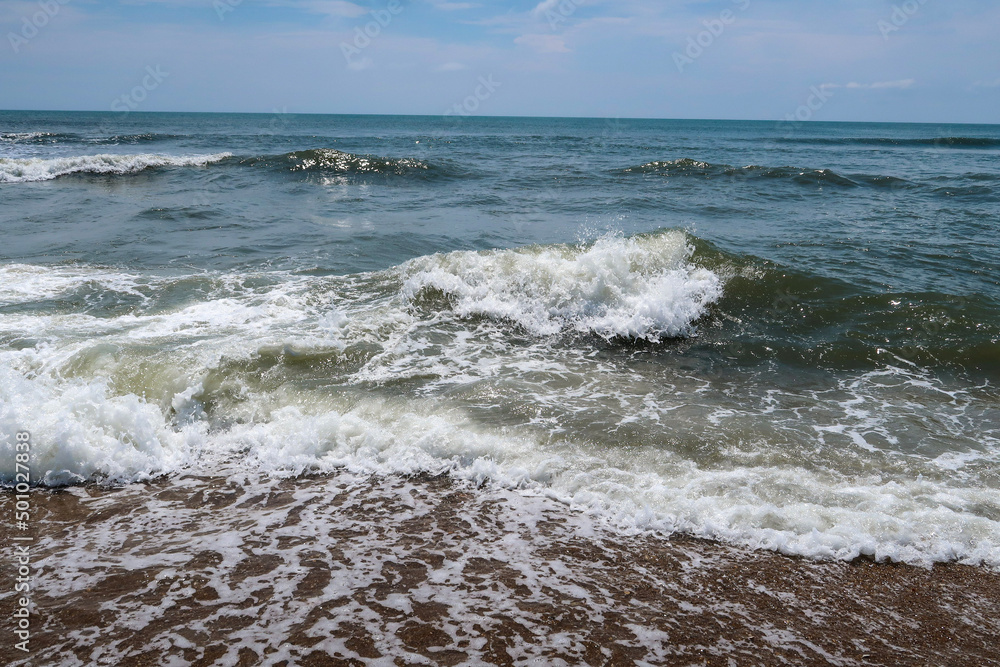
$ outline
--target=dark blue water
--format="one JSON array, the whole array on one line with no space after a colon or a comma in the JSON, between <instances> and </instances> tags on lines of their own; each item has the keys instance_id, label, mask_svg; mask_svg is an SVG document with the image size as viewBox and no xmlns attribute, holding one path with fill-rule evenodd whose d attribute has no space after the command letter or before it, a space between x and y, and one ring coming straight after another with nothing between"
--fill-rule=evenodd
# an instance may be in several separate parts
<instances>
[{"instance_id":1,"label":"dark blue water","mask_svg":"<svg viewBox=\"0 0 1000 667\"><path fill-rule=\"evenodd\" d=\"M46 449L47 483L140 477L224 462L293 470L343 466L382 471L442 470L503 484L541 486L573 502L600 507L618 519L823 556L1000 562L1000 396L1000 161L999 126L495 118L2 112L0 116L0 387L0 434L34 420Z\"/></svg>"}]
</instances>

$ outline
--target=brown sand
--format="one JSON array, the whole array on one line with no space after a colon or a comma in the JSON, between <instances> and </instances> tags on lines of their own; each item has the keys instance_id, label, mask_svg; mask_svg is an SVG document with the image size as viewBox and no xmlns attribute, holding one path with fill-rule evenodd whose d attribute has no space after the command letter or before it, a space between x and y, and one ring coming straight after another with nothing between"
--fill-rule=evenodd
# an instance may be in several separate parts
<instances>
[{"instance_id":1,"label":"brown sand","mask_svg":"<svg viewBox=\"0 0 1000 667\"><path fill-rule=\"evenodd\" d=\"M671 665L1000 665L1000 573L952 564L925 568L868 562L822 563L680 536L621 536L551 500L497 490L481 490L444 478L359 478L343 475L268 482L190 476L114 490L92 487L32 492L36 590L30 663L5 646L2 654L20 664L212 665L510 664ZM0 597L4 618L9 619L13 599L8 567ZM0 493L0 516L12 515L13 495Z\"/></svg>"}]
</instances>

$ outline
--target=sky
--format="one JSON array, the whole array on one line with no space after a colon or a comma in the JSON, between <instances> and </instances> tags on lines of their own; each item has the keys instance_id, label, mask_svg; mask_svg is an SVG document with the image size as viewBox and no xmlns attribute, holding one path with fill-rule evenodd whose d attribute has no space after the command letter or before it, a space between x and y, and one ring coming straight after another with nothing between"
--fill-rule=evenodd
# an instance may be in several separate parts
<instances>
[{"instance_id":1,"label":"sky","mask_svg":"<svg viewBox=\"0 0 1000 667\"><path fill-rule=\"evenodd\" d=\"M617 118L709 118L779 120L1000 123L1000 2L993 0L483 0L0 0L0 109L190 111L527 116L575 116Z\"/></svg>"}]
</instances>

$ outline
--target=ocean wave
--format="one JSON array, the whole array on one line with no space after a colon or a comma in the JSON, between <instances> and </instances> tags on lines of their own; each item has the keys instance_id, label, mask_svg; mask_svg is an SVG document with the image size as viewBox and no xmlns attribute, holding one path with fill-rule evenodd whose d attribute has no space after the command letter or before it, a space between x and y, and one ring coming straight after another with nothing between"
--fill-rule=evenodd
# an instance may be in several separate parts
<instances>
[{"instance_id":1,"label":"ocean wave","mask_svg":"<svg viewBox=\"0 0 1000 667\"><path fill-rule=\"evenodd\" d=\"M892 191L917 191L936 196L952 196L956 194L989 202L995 199L993 190L985 185L937 187L934 183L942 180L960 183L966 182L979 183L998 180L994 174L974 173L920 180L911 180L890 175L858 173L842 174L829 169L812 169L790 166L773 167L754 165L739 167L684 158L669 161L655 161L623 169L617 172L624 175L641 174L669 178L700 179L732 184L769 180L786 181L800 185L817 186L833 186L846 189L862 187L882 189Z\"/></svg>"},{"instance_id":2,"label":"ocean wave","mask_svg":"<svg viewBox=\"0 0 1000 667\"><path fill-rule=\"evenodd\" d=\"M568 331L645 338L690 334L702 310L731 328L704 321L694 342L707 345L748 323L791 329L781 339L764 330L763 344L772 348L819 338L794 327L864 328L848 316L883 302L851 302L838 311L810 313L819 296L832 304L850 293L836 282L722 253L684 232L668 230L632 238L606 237L593 243L433 255L368 275L322 276L277 272L144 275L103 267L14 265L0 272L0 481L12 481L13 433L31 427L33 470L46 485L131 482L179 472L231 470L286 475L343 470L380 474L431 472L550 496L597 513L625 530L677 531L813 557L848 559L861 555L917 563L948 561L1000 564L1000 512L994 483L1000 444L995 426L996 394L992 387L950 386L920 368L896 360L877 369L846 373L831 385L810 368L800 383L786 379L781 391L758 375L728 361L720 374L704 356L672 348L659 355L556 334ZM121 307L93 309L79 293L121 301ZM505 323L512 320L531 335L513 337ZM973 302L968 319L982 319Z\"/></svg>"},{"instance_id":3,"label":"ocean wave","mask_svg":"<svg viewBox=\"0 0 1000 667\"><path fill-rule=\"evenodd\" d=\"M446 474L476 483L543 494L600 516L623 531L646 530L687 534L812 558L850 560L860 556L925 565L936 562L1000 565L1000 509L994 489L964 483L962 476L925 478L872 470L854 475L790 464L779 457L771 464L763 453L745 454L743 465L721 467L659 447L637 443L625 449L566 438L554 442L526 429L498 429L469 419L462 407L431 399L385 398L370 390L313 391L292 387L260 392L242 384L246 377L230 376L226 385L213 387L191 370L175 366L171 399L165 407L136 392L123 391L104 377L82 377L80 368L46 350L47 365L64 367L62 376L52 367L30 376L10 367L10 359L0 359L0 453L13 462L13 433L31 423L33 468L46 486L86 483L122 484L184 472L295 475L348 471L360 474ZM854 425L818 424L818 449L844 435L865 441ZM846 414L859 413L875 398L845 386ZM943 455L925 465L942 471L966 465L962 455ZM99 368L102 374L128 362L104 348ZM773 406L757 419L778 420L791 406ZM13 480L12 463L0 463L0 481ZM238 405L212 396L241 392ZM878 385L889 378L861 378L855 382ZM751 448L753 443L733 443L735 450ZM915 401L919 382L907 394ZM795 405L813 402L802 395ZM864 456L859 447L847 456Z\"/></svg>"},{"instance_id":4,"label":"ocean wave","mask_svg":"<svg viewBox=\"0 0 1000 667\"><path fill-rule=\"evenodd\" d=\"M38 144L73 143L87 145L112 145L150 143L170 141L186 138L190 135L178 135L162 133L142 133L120 134L105 136L91 136L74 133L61 133L34 131L35 132L0 133L0 141L15 144Z\"/></svg>"},{"instance_id":5,"label":"ocean wave","mask_svg":"<svg viewBox=\"0 0 1000 667\"><path fill-rule=\"evenodd\" d=\"M125 155L105 154L44 159L40 158L12 159L0 158L0 183L12 183L45 181L73 174L127 175L134 174L150 169L177 167L201 167L224 160L232 156L229 152L208 155L174 156L151 154L137 154Z\"/></svg>"},{"instance_id":6,"label":"ocean wave","mask_svg":"<svg viewBox=\"0 0 1000 667\"><path fill-rule=\"evenodd\" d=\"M655 161L623 169L620 173L629 174L633 173L661 175L668 177L692 177L708 179L724 178L733 180L766 179L787 179L801 184L818 185L834 185L844 187L855 187L874 179L891 177L862 177L863 181L855 180L839 174L828 169L806 169L794 167L769 167L754 165L740 167L724 164L716 164L685 158L669 161Z\"/></svg>"},{"instance_id":7,"label":"ocean wave","mask_svg":"<svg viewBox=\"0 0 1000 667\"><path fill-rule=\"evenodd\" d=\"M975 185L973 186L953 186L939 187L932 190L933 194L944 197L966 198L980 202L993 202L1000 201L994 194L993 188L981 185Z\"/></svg>"},{"instance_id":8,"label":"ocean wave","mask_svg":"<svg viewBox=\"0 0 1000 667\"><path fill-rule=\"evenodd\" d=\"M1000 357L995 352L1000 339L999 302L995 295L984 293L917 292L903 289L876 293L835 278L796 267L772 263L753 257L725 253L706 241L693 238L696 251L691 260L718 273L725 280L725 290L708 312L712 324L699 341L725 357L747 363L778 363L805 369L822 368L843 372L865 372L890 365L938 370L1000 380Z\"/></svg>"},{"instance_id":9,"label":"ocean wave","mask_svg":"<svg viewBox=\"0 0 1000 667\"><path fill-rule=\"evenodd\" d=\"M109 145L152 143L170 141L187 138L185 135L178 135L158 133L137 133L133 134L126 134L114 135L106 137L98 137L89 139L86 143Z\"/></svg>"},{"instance_id":10,"label":"ocean wave","mask_svg":"<svg viewBox=\"0 0 1000 667\"><path fill-rule=\"evenodd\" d=\"M74 136L65 134L45 132L21 132L19 133L0 133L0 141L10 143L53 143L62 138Z\"/></svg>"},{"instance_id":11,"label":"ocean wave","mask_svg":"<svg viewBox=\"0 0 1000 667\"><path fill-rule=\"evenodd\" d=\"M291 152L281 155L246 158L240 163L253 166L271 168L293 173L299 172L344 177L412 176L423 178L446 175L446 171L429 163L413 158L394 158L355 154L327 148L322 148Z\"/></svg>"},{"instance_id":12,"label":"ocean wave","mask_svg":"<svg viewBox=\"0 0 1000 667\"><path fill-rule=\"evenodd\" d=\"M843 138L825 137L806 137L782 137L778 141L784 143L791 143L811 145L832 145L836 146L849 145L896 146L922 146L944 148L987 148L1000 147L1000 138L988 137L974 137L952 136L921 138L860 137L847 137Z\"/></svg>"},{"instance_id":13,"label":"ocean wave","mask_svg":"<svg viewBox=\"0 0 1000 667\"><path fill-rule=\"evenodd\" d=\"M609 236L588 245L552 246L481 252L458 252L415 259L400 267L404 277L403 293L411 302L420 303L442 295L452 312L461 317L485 317L512 322L535 335L545 336L570 331L595 334L605 338L633 338L653 341L693 335L696 322L722 293L722 283L716 274L689 263L693 249L683 232L676 231L629 238Z\"/></svg>"},{"instance_id":14,"label":"ocean wave","mask_svg":"<svg viewBox=\"0 0 1000 667\"><path fill-rule=\"evenodd\" d=\"M66 297L79 289L91 286L103 292L119 295L128 294L137 294L142 282L137 276L112 269L84 269L77 267L42 268L37 266L17 264L0 265L0 307L36 303Z\"/></svg>"}]
</instances>

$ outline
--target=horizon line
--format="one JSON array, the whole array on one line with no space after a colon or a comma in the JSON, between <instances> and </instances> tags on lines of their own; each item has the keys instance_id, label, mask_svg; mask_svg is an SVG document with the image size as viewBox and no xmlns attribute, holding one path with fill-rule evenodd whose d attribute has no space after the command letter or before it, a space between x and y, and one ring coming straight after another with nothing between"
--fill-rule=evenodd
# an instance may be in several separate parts
<instances>
[{"instance_id":1,"label":"horizon line","mask_svg":"<svg viewBox=\"0 0 1000 667\"><path fill-rule=\"evenodd\" d=\"M277 111L166 111L134 110L123 112L108 110L80 109L0 109L0 113L93 113L129 116L135 114L143 115L164 114L250 115L326 116L355 117L359 116L461 119L518 119L541 120L593 120L715 122L791 123L802 124L853 124L920 125L948 125L999 126L1000 122L990 123L959 121L873 121L851 120L803 120L744 118L691 118L669 117L617 116L555 116L482 114L484 115L381 113L309 112Z\"/></svg>"}]
</instances>

